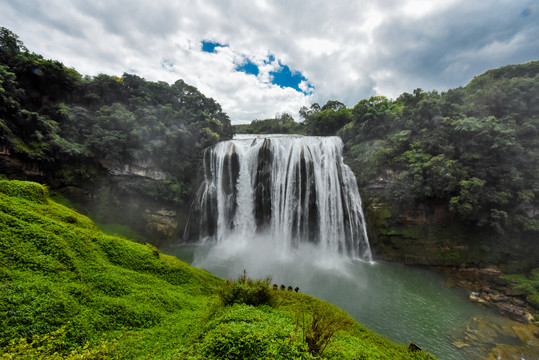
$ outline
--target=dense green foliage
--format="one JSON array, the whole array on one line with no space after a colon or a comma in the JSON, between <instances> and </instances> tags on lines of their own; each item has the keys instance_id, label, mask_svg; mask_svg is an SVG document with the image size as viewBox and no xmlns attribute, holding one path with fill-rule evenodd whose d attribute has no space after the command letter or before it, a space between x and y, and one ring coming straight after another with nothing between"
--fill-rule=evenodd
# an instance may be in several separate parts
<instances>
[{"instance_id":1,"label":"dense green foliage","mask_svg":"<svg viewBox=\"0 0 539 360\"><path fill-rule=\"evenodd\" d=\"M477 79L465 88L455 89L442 94L435 92L426 93L418 90L411 94L404 94L394 101L379 97L361 101L353 108L354 120L339 131L352 156L360 166L368 166L377 169L376 173L362 174L361 178L365 183L373 180L373 176L387 177L390 199L402 209L420 202L436 202L445 204L460 221L492 229L500 233L508 229L523 231L539 231L537 220L527 214L537 207L537 175L539 116L539 98L537 94L539 83L539 63L530 63L521 67L535 69L535 74L528 78L526 71L522 78L497 78L488 73L482 76L491 79L479 89L475 86ZM495 109L493 102L504 105L504 109ZM494 93L504 97L493 101Z\"/></svg>"},{"instance_id":2,"label":"dense green foliage","mask_svg":"<svg viewBox=\"0 0 539 360\"><path fill-rule=\"evenodd\" d=\"M535 268L530 272L528 276L521 274L517 274L505 275L504 278L508 280L513 285L515 289L519 290L526 296L526 300L533 306L537 309L539 309L539 268Z\"/></svg>"},{"instance_id":3,"label":"dense green foliage","mask_svg":"<svg viewBox=\"0 0 539 360\"><path fill-rule=\"evenodd\" d=\"M274 119L256 120L252 121L250 124L242 125L236 125L235 128L236 133L245 134L296 134L300 132L302 128L300 124L296 123L291 115L285 113L281 115L277 114Z\"/></svg>"},{"instance_id":4,"label":"dense green foliage","mask_svg":"<svg viewBox=\"0 0 539 360\"><path fill-rule=\"evenodd\" d=\"M347 149L347 158L357 174L362 187L368 188L382 183L384 190L369 193L370 201L390 204L390 214L412 214L415 208L446 210L445 223L458 224L460 236L445 234L446 244L440 243L434 245L440 250L448 246L454 249L462 245L469 249L470 241L478 243L475 253L452 251L453 261L446 261L451 265L492 263L510 266L513 270L527 272L536 267L538 252L537 240L539 231L539 187L539 61L490 71L476 78L465 87L450 90L444 93L416 91L412 94L403 94L394 101L379 96L361 101L352 109L353 119L336 133L342 137Z\"/></svg>"},{"instance_id":5,"label":"dense green foliage","mask_svg":"<svg viewBox=\"0 0 539 360\"><path fill-rule=\"evenodd\" d=\"M263 305L272 305L272 292L270 288L271 279L270 278L262 280L258 279L250 279L245 270L235 281L228 281L219 288L217 292L221 300L224 305L243 304L256 306Z\"/></svg>"},{"instance_id":6,"label":"dense green foliage","mask_svg":"<svg viewBox=\"0 0 539 360\"><path fill-rule=\"evenodd\" d=\"M234 305L224 306L216 292L226 282L202 270L193 268L174 257L162 254L155 247L104 234L87 218L49 199L47 189L40 184L18 181L0 181L0 329L0 359L7 359L240 359L310 359L314 357L306 339L315 339L314 328L323 329L317 333L322 338L335 328L319 326L332 319L346 321L347 326L336 329L323 350L322 358L341 359L359 358L378 359L433 359L430 355L420 352L410 353L406 347L384 339L351 320L345 313L328 304L309 296L288 291L270 290L266 282L244 278L240 283L265 284L265 294L271 295L273 307L263 304L256 306L234 301Z\"/></svg>"},{"instance_id":7,"label":"dense green foliage","mask_svg":"<svg viewBox=\"0 0 539 360\"><path fill-rule=\"evenodd\" d=\"M411 94L405 93L393 101L380 95L362 100L350 109L334 100L321 107L317 103L299 110L304 122L289 124L289 128L306 135L339 135L345 144L345 158L354 171L371 209L384 203L389 214L385 220L394 220L402 214L413 217L415 209L425 209L433 213L436 208L446 211L445 219L460 226L462 233L477 234L479 228L484 237L513 239L496 245L511 248L512 242L515 248L521 247L524 239L524 247L519 250L522 255L533 258L528 249L536 249L539 229L539 78L539 61L509 66L489 71L475 78L466 86L441 93L416 90ZM238 130L244 132L264 130L262 122L255 122Z\"/></svg>"},{"instance_id":8,"label":"dense green foliage","mask_svg":"<svg viewBox=\"0 0 539 360\"><path fill-rule=\"evenodd\" d=\"M0 28L0 145L22 161L34 163L55 187L71 185L79 186L97 181L107 174L102 168L121 168L128 163L158 169L164 174L158 183L129 180L118 184L117 190L128 195L133 193L153 199L179 204L186 200L196 184L192 184L202 149L234 134L228 117L214 100L203 95L194 87L180 80L171 85L164 82L150 82L132 74L124 74L120 77L101 74L94 77L85 77L57 61L47 60L27 50L17 36L5 28Z\"/></svg>"}]
</instances>

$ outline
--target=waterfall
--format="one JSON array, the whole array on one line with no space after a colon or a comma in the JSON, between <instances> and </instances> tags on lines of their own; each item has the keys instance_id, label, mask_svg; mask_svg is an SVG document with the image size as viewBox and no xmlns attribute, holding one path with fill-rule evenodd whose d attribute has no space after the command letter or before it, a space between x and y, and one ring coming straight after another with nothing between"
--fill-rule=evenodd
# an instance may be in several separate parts
<instances>
[{"instance_id":1,"label":"waterfall","mask_svg":"<svg viewBox=\"0 0 539 360\"><path fill-rule=\"evenodd\" d=\"M233 140L221 142L204 151L203 162L204 178L192 207L184 237L201 242L220 242L233 236L243 239L252 238L261 233L269 233L274 245L285 249L298 247L303 243L312 243L324 251L336 254L344 254L356 258L371 260L371 253L367 237L364 217L355 177L349 167L342 162L343 143L339 137L315 137L292 135L239 135Z\"/></svg>"}]
</instances>

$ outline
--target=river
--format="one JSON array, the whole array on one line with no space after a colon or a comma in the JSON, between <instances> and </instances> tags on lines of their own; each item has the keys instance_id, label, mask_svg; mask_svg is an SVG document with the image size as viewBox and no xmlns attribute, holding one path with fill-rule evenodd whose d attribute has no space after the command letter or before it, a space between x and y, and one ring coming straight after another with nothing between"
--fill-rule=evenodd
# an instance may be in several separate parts
<instances>
[{"instance_id":1,"label":"river","mask_svg":"<svg viewBox=\"0 0 539 360\"><path fill-rule=\"evenodd\" d=\"M173 245L163 250L193 265L207 270L223 278L234 279L245 269L252 278L272 277L272 282L281 285L299 287L301 292L320 298L338 306L363 325L391 340L406 345L412 341L441 360L483 359L492 358L493 347L501 345L509 347L523 345L511 328L515 323L501 316L492 309L482 307L469 301L467 292L461 289L446 287L444 275L425 269L378 261L366 262L321 252L317 247L303 246L290 252L276 251L264 236L253 240L224 242L213 246L193 245ZM520 355L513 355L499 359L521 359Z\"/></svg>"},{"instance_id":2,"label":"river","mask_svg":"<svg viewBox=\"0 0 539 360\"><path fill-rule=\"evenodd\" d=\"M522 331L492 310L483 308L470 302L466 291L446 287L443 275L426 270L372 260L360 197L355 177L342 158L343 143L339 137L307 137L295 135L241 135L206 150L203 159L204 178L192 206L185 238L203 245L193 246L174 246L163 250L177 256L197 267L203 268L223 278L234 279L245 270L254 278L272 277L274 284L301 288L301 292L318 297L342 308L363 325L396 342L406 345L413 342L442 360L449 360L498 358L497 346L513 347L521 344ZM504 355L503 360L526 358L513 350L511 357ZM532 355L531 360L539 358Z\"/></svg>"}]
</instances>

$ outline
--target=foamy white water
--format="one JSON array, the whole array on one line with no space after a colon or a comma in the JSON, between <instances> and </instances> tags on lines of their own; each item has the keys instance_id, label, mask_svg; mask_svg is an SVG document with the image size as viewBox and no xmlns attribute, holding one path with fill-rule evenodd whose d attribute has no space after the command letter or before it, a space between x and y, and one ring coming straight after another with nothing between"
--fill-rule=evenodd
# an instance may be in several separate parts
<instances>
[{"instance_id":1,"label":"foamy white water","mask_svg":"<svg viewBox=\"0 0 539 360\"><path fill-rule=\"evenodd\" d=\"M267 135L263 136L241 135L232 140L219 143L204 153L204 180L199 190L186 231L186 238L198 237L199 242L224 242L233 247L230 242L254 241L262 233L269 235L264 237L271 247L287 251L306 243L314 244L328 254L341 254L370 261L371 255L360 197L354 175L342 158L343 143L339 137L322 137Z\"/></svg>"}]
</instances>

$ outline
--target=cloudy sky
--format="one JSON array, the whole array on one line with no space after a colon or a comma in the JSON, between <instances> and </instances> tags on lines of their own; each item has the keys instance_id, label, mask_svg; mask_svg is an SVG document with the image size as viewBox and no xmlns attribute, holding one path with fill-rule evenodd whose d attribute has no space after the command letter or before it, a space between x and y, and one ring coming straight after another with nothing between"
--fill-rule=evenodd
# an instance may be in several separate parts
<instances>
[{"instance_id":1,"label":"cloudy sky","mask_svg":"<svg viewBox=\"0 0 539 360\"><path fill-rule=\"evenodd\" d=\"M466 84L475 76L491 68L539 59L539 0L384 0L370 1L230 0L3 0L0 4L0 24L17 34L29 50L74 68L85 75L134 73L148 80L173 82L181 78L221 104L224 110L235 123L273 117L278 113L288 112L297 119L299 107L317 102L323 105L329 100L338 100L351 107L362 99L378 94L393 98L417 88L442 91Z\"/></svg>"}]
</instances>

